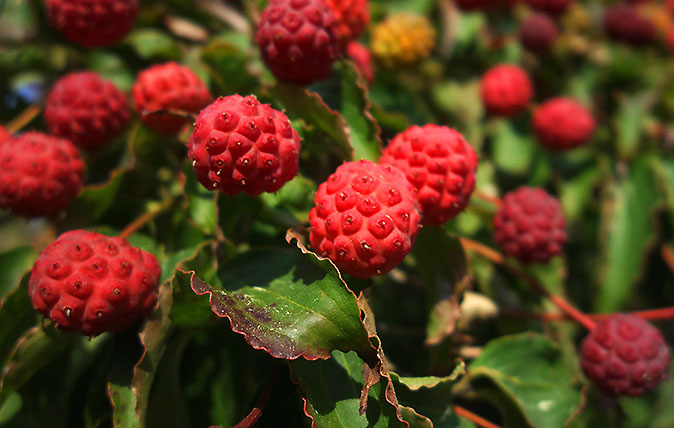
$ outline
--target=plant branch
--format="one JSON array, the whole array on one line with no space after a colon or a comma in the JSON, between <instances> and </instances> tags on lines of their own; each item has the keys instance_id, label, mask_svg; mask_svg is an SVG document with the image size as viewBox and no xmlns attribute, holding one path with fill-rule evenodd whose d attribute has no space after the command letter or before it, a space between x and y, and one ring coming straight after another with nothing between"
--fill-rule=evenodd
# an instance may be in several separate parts
<instances>
[{"instance_id":1,"label":"plant branch","mask_svg":"<svg viewBox=\"0 0 674 428\"><path fill-rule=\"evenodd\" d=\"M163 212L170 208L177 199L174 197L170 197L165 200L158 205L155 209L148 211L138 217L124 228L120 234L119 237L123 239L127 239L127 238L141 229L149 222Z\"/></svg>"},{"instance_id":2,"label":"plant branch","mask_svg":"<svg viewBox=\"0 0 674 428\"><path fill-rule=\"evenodd\" d=\"M484 428L500 428L500 427L460 406L454 406L454 410L457 415L472 422L479 427Z\"/></svg>"},{"instance_id":3,"label":"plant branch","mask_svg":"<svg viewBox=\"0 0 674 428\"><path fill-rule=\"evenodd\" d=\"M564 313L539 313L516 310L503 310L499 314L504 317L520 319L536 319L544 322L565 321L576 321ZM654 321L658 321L674 319L674 307L661 308L641 311L627 312L625 313L636 316L646 320ZM600 321L612 315L613 314L587 314L588 317L596 321Z\"/></svg>"},{"instance_id":4,"label":"plant branch","mask_svg":"<svg viewBox=\"0 0 674 428\"><path fill-rule=\"evenodd\" d=\"M477 242L462 237L460 240L465 249L474 252L503 267L514 275L521 279L538 294L551 300L559 309L570 317L578 322L589 330L592 330L596 325L595 321L590 318L560 296L551 293L536 279L524 271L519 267L511 263L506 261L502 254L495 250Z\"/></svg>"},{"instance_id":5,"label":"plant branch","mask_svg":"<svg viewBox=\"0 0 674 428\"><path fill-rule=\"evenodd\" d=\"M28 124L39 115L41 110L39 106L35 104L28 107L16 117L11 121L7 124L6 129L8 133L13 134L19 131Z\"/></svg>"},{"instance_id":6,"label":"plant branch","mask_svg":"<svg viewBox=\"0 0 674 428\"><path fill-rule=\"evenodd\" d=\"M231 428L250 428L255 424L262 414L268 402L271 391L271 384L269 384L259 399L255 406L247 416L240 422Z\"/></svg>"},{"instance_id":7,"label":"plant branch","mask_svg":"<svg viewBox=\"0 0 674 428\"><path fill-rule=\"evenodd\" d=\"M483 191L479 189L475 189L474 194L474 196L484 201L496 206L497 208L500 207L501 203L501 199L495 196L490 195Z\"/></svg>"}]
</instances>

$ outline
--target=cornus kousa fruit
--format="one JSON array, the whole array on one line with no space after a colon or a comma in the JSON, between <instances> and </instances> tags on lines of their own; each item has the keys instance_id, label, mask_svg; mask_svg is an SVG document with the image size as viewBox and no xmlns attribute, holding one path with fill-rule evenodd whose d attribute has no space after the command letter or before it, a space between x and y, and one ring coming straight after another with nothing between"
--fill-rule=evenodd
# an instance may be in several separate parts
<instances>
[{"instance_id":1,"label":"cornus kousa fruit","mask_svg":"<svg viewBox=\"0 0 674 428\"><path fill-rule=\"evenodd\" d=\"M519 34L522 45L527 49L536 53L540 53L548 51L552 46L559 36L559 31L556 24L551 18L544 14L538 13L531 15L522 22Z\"/></svg>"},{"instance_id":2,"label":"cornus kousa fruit","mask_svg":"<svg viewBox=\"0 0 674 428\"><path fill-rule=\"evenodd\" d=\"M494 232L494 238L504 253L515 258L524 263L546 263L554 256L562 252L567 236L565 230L565 219L559 202L543 190L536 188L522 187L505 195L493 220Z\"/></svg>"},{"instance_id":3,"label":"cornus kousa fruit","mask_svg":"<svg viewBox=\"0 0 674 428\"><path fill-rule=\"evenodd\" d=\"M122 40L134 27L138 11L138 0L45 0L48 18L51 25L60 32L67 40L85 47L91 48L112 45Z\"/></svg>"},{"instance_id":4,"label":"cornus kousa fruit","mask_svg":"<svg viewBox=\"0 0 674 428\"><path fill-rule=\"evenodd\" d=\"M353 60L370 86L374 80L374 68L372 62L372 56L368 48L365 46L356 42L352 42L348 44L346 52L349 57Z\"/></svg>"},{"instance_id":5,"label":"cornus kousa fruit","mask_svg":"<svg viewBox=\"0 0 674 428\"><path fill-rule=\"evenodd\" d=\"M95 336L105 332L124 329L149 312L156 303L161 272L160 265L152 254L131 246L123 239L83 230L74 230L63 234L55 241L46 247L35 262L29 281L29 295L36 310L56 323L64 331L77 331L89 336Z\"/></svg>"},{"instance_id":6,"label":"cornus kousa fruit","mask_svg":"<svg viewBox=\"0 0 674 428\"><path fill-rule=\"evenodd\" d=\"M200 113L190 139L188 155L199 182L208 189L214 190L218 189L228 195L233 195L243 192L254 196L266 192L275 192L297 175L300 147L300 139L286 115L281 112L261 103L253 96L233 95L219 98Z\"/></svg>"},{"instance_id":7,"label":"cornus kousa fruit","mask_svg":"<svg viewBox=\"0 0 674 428\"><path fill-rule=\"evenodd\" d=\"M652 21L642 14L637 5L627 4L619 4L609 8L604 15L604 25L607 32L613 39L634 45L641 45L653 42L656 38L656 29Z\"/></svg>"},{"instance_id":8,"label":"cornus kousa fruit","mask_svg":"<svg viewBox=\"0 0 674 428\"><path fill-rule=\"evenodd\" d=\"M141 72L132 90L135 107L143 122L151 128L165 135L173 135L179 132L186 122L186 119L168 113L156 114L147 114L161 110L175 110L194 113L199 113L201 109L210 103L212 99L210 92L205 85L190 69L175 62L170 62L162 64L155 65Z\"/></svg>"},{"instance_id":9,"label":"cornus kousa fruit","mask_svg":"<svg viewBox=\"0 0 674 428\"><path fill-rule=\"evenodd\" d=\"M79 150L69 141L36 132L27 132L18 137L10 138L0 142L0 208L28 217L41 216L52 216L64 209L82 188L84 176L84 164L81 160Z\"/></svg>"},{"instance_id":10,"label":"cornus kousa fruit","mask_svg":"<svg viewBox=\"0 0 674 428\"><path fill-rule=\"evenodd\" d=\"M557 151L567 150L588 143L596 128L596 123L592 115L584 106L572 99L564 97L557 97L546 101L535 110L532 118L534 131L540 143L549 149Z\"/></svg>"},{"instance_id":11,"label":"cornus kousa fruit","mask_svg":"<svg viewBox=\"0 0 674 428\"><path fill-rule=\"evenodd\" d=\"M502 64L491 68L486 72L481 81L481 97L486 110L492 115L503 116L513 116L523 111L530 101L533 95L533 86L529 77L523 69L517 66L508 64Z\"/></svg>"},{"instance_id":12,"label":"cornus kousa fruit","mask_svg":"<svg viewBox=\"0 0 674 428\"><path fill-rule=\"evenodd\" d=\"M574 0L525 0L528 5L532 8L538 11L543 12L555 16L561 15L566 12Z\"/></svg>"},{"instance_id":13,"label":"cornus kousa fruit","mask_svg":"<svg viewBox=\"0 0 674 428\"><path fill-rule=\"evenodd\" d=\"M420 218L413 189L401 171L390 165L379 165L365 160L343 163L319 188L314 198L315 206L309 213L311 227L310 242L319 255L329 258L342 271L359 278L366 278L387 273L401 262L411 249L418 231Z\"/></svg>"},{"instance_id":14,"label":"cornus kousa fruit","mask_svg":"<svg viewBox=\"0 0 674 428\"><path fill-rule=\"evenodd\" d=\"M335 16L324 0L271 0L262 14L256 36L256 41L264 61L278 80L303 85L327 78L331 73L333 62L340 56Z\"/></svg>"},{"instance_id":15,"label":"cornus kousa fruit","mask_svg":"<svg viewBox=\"0 0 674 428\"><path fill-rule=\"evenodd\" d=\"M0 142L1 142L9 138L10 136L10 135L3 126L0 125Z\"/></svg>"},{"instance_id":16,"label":"cornus kousa fruit","mask_svg":"<svg viewBox=\"0 0 674 428\"><path fill-rule=\"evenodd\" d=\"M424 16L408 13L400 13L391 16L376 26L372 34L371 45L372 51L377 60L388 68L411 65L429 56L435 45L435 31L428 19Z\"/></svg>"},{"instance_id":17,"label":"cornus kousa fruit","mask_svg":"<svg viewBox=\"0 0 674 428\"><path fill-rule=\"evenodd\" d=\"M423 224L430 225L441 225L461 212L467 205L475 186L475 174L478 162L478 158L474 150L458 132L448 127L429 124L423 127L413 126L396 136L384 150L380 162L382 164L391 164L403 171L407 179L416 190Z\"/></svg>"},{"instance_id":18,"label":"cornus kousa fruit","mask_svg":"<svg viewBox=\"0 0 674 428\"><path fill-rule=\"evenodd\" d=\"M634 315L618 314L609 317L598 324L584 340L581 346L581 366L587 377L604 392L616 396L640 396L646 392L655 388L662 382L668 379L670 360L670 352L660 331L648 322Z\"/></svg>"},{"instance_id":19,"label":"cornus kousa fruit","mask_svg":"<svg viewBox=\"0 0 674 428\"><path fill-rule=\"evenodd\" d=\"M358 38L363 32L370 20L369 7L369 0L326 0L326 2L336 17L336 34L341 46L346 46L349 42Z\"/></svg>"},{"instance_id":20,"label":"cornus kousa fruit","mask_svg":"<svg viewBox=\"0 0 674 428\"><path fill-rule=\"evenodd\" d=\"M94 150L102 147L115 137L122 133L130 120L130 114L125 95L110 82L101 78L98 74L88 71L71 73L62 78L54 85L47 99L45 114L47 125L52 134L68 139L81 148L87 150Z\"/></svg>"}]
</instances>

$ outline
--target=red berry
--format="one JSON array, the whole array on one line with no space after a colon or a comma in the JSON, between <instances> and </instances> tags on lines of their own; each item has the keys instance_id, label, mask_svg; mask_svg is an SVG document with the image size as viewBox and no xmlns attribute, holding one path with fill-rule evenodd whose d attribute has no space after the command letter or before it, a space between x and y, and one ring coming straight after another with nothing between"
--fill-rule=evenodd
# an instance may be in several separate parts
<instances>
[{"instance_id":1,"label":"red berry","mask_svg":"<svg viewBox=\"0 0 674 428\"><path fill-rule=\"evenodd\" d=\"M336 35L341 45L345 46L350 42L357 39L363 32L370 21L369 4L369 0L326 0L327 5L332 11L336 19Z\"/></svg>"},{"instance_id":2,"label":"red berry","mask_svg":"<svg viewBox=\"0 0 674 428\"><path fill-rule=\"evenodd\" d=\"M348 44L346 51L347 54L355 63L357 67L363 75L367 82L371 85L374 79L374 67L372 63L372 56L370 50L365 46L356 42L352 42Z\"/></svg>"},{"instance_id":3,"label":"red berry","mask_svg":"<svg viewBox=\"0 0 674 428\"><path fill-rule=\"evenodd\" d=\"M151 128L165 135L174 135L179 132L187 120L171 114L147 114L158 110L171 109L193 113L197 113L212 101L212 96L205 85L190 69L175 62L167 62L167 63L155 65L141 72L132 90L135 107L143 122Z\"/></svg>"},{"instance_id":4,"label":"red berry","mask_svg":"<svg viewBox=\"0 0 674 428\"><path fill-rule=\"evenodd\" d=\"M416 190L424 225L441 225L461 212L467 205L475 186L475 177L478 161L475 151L458 132L448 127L429 124L423 127L413 126L396 136L383 151L380 164L391 164L403 171L408 180Z\"/></svg>"},{"instance_id":5,"label":"red berry","mask_svg":"<svg viewBox=\"0 0 674 428\"><path fill-rule=\"evenodd\" d=\"M45 248L36 261L29 282L29 295L36 310L56 323L61 330L79 332L88 336L95 336L104 332L122 330L151 311L157 300L161 269L154 255L129 245L125 240L83 230L73 230L65 233Z\"/></svg>"},{"instance_id":6,"label":"red berry","mask_svg":"<svg viewBox=\"0 0 674 428\"><path fill-rule=\"evenodd\" d=\"M64 209L82 188L84 176L84 164L81 160L79 151L71 142L37 132L27 132L18 137L6 139L0 143L0 207L28 217L41 216L52 216Z\"/></svg>"},{"instance_id":7,"label":"red berry","mask_svg":"<svg viewBox=\"0 0 674 428\"><path fill-rule=\"evenodd\" d=\"M69 140L81 148L87 150L99 149L111 140L122 133L130 120L130 115L125 95L110 82L101 78L98 74L87 71L70 73L56 82L47 100L45 114L47 124L51 133Z\"/></svg>"},{"instance_id":8,"label":"red berry","mask_svg":"<svg viewBox=\"0 0 674 428\"><path fill-rule=\"evenodd\" d=\"M640 396L656 387L662 382L668 379L670 360L670 352L660 331L648 322L636 316L627 314L615 314L600 322L583 341L581 348L581 365L587 377L601 389L611 395Z\"/></svg>"},{"instance_id":9,"label":"red berry","mask_svg":"<svg viewBox=\"0 0 674 428\"><path fill-rule=\"evenodd\" d=\"M524 263L546 263L554 256L562 252L563 247L567 239L564 216L559 202L543 190L536 188L522 187L505 195L493 220L494 232L494 238L504 253L515 258Z\"/></svg>"},{"instance_id":10,"label":"red berry","mask_svg":"<svg viewBox=\"0 0 674 428\"><path fill-rule=\"evenodd\" d=\"M596 128L596 123L590 112L582 105L572 99L563 97L558 97L547 100L535 110L532 118L534 130L540 143L549 149L559 151L567 150L588 143Z\"/></svg>"},{"instance_id":11,"label":"red berry","mask_svg":"<svg viewBox=\"0 0 674 428\"><path fill-rule=\"evenodd\" d=\"M3 126L0 125L0 143L9 138L10 138L10 135Z\"/></svg>"},{"instance_id":12,"label":"red berry","mask_svg":"<svg viewBox=\"0 0 674 428\"><path fill-rule=\"evenodd\" d=\"M653 22L641 13L636 5L628 4L619 4L608 8L604 16L604 25L607 32L613 39L635 45L643 45L655 41L657 34Z\"/></svg>"},{"instance_id":13,"label":"red berry","mask_svg":"<svg viewBox=\"0 0 674 428\"><path fill-rule=\"evenodd\" d=\"M401 171L390 165L380 165L365 160L343 163L319 188L314 199L315 207L308 213L311 225L310 242L319 255L329 258L340 270L358 278L366 278L387 273L399 264L410 251L418 232L420 219L413 187L409 184Z\"/></svg>"},{"instance_id":14,"label":"red berry","mask_svg":"<svg viewBox=\"0 0 674 428\"><path fill-rule=\"evenodd\" d=\"M496 4L496 0L455 0L455 3L458 8L464 11L483 11L491 8Z\"/></svg>"},{"instance_id":15,"label":"red berry","mask_svg":"<svg viewBox=\"0 0 674 428\"><path fill-rule=\"evenodd\" d=\"M337 37L335 16L324 0L271 0L262 14L256 36L257 43L264 61L278 80L304 85L327 78L332 70L332 64L339 56L339 46Z\"/></svg>"},{"instance_id":16,"label":"red berry","mask_svg":"<svg viewBox=\"0 0 674 428\"><path fill-rule=\"evenodd\" d=\"M85 47L93 48L112 45L122 40L134 27L138 11L138 0L45 0L48 18L52 26L62 33L67 40Z\"/></svg>"},{"instance_id":17,"label":"red berry","mask_svg":"<svg viewBox=\"0 0 674 428\"><path fill-rule=\"evenodd\" d=\"M254 196L266 192L276 192L287 182L294 178L298 170L300 143L299 137L285 114L261 103L253 96L233 95L219 98L200 113L189 142L189 157L199 182L208 189L213 190L219 189L226 194L233 195L243 192Z\"/></svg>"},{"instance_id":18,"label":"red berry","mask_svg":"<svg viewBox=\"0 0 674 428\"><path fill-rule=\"evenodd\" d=\"M544 14L537 13L530 16L522 22L520 29L520 41L525 48L533 52L541 53L549 50L559 36L559 31L556 24L551 18Z\"/></svg>"},{"instance_id":19,"label":"red berry","mask_svg":"<svg viewBox=\"0 0 674 428\"><path fill-rule=\"evenodd\" d=\"M574 0L525 0L528 5L532 8L538 11L550 14L550 15L557 16L561 15L566 12Z\"/></svg>"},{"instance_id":20,"label":"red berry","mask_svg":"<svg viewBox=\"0 0 674 428\"><path fill-rule=\"evenodd\" d=\"M481 83L481 95L483 103L487 111L493 115L511 117L525 110L533 95L533 86L529 77L523 69L517 66L508 64L502 64L491 68L483 77Z\"/></svg>"}]
</instances>

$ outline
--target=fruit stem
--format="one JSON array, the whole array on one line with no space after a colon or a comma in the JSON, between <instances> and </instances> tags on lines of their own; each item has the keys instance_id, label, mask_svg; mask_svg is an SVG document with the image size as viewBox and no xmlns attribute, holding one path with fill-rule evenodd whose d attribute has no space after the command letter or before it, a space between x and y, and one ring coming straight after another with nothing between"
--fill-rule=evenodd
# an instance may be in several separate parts
<instances>
[{"instance_id":1,"label":"fruit stem","mask_svg":"<svg viewBox=\"0 0 674 428\"><path fill-rule=\"evenodd\" d=\"M266 406L271 392L271 383L266 388L253 409L250 412L242 421L235 425L230 428L249 428L253 426L257 421L260 417Z\"/></svg>"},{"instance_id":2,"label":"fruit stem","mask_svg":"<svg viewBox=\"0 0 674 428\"><path fill-rule=\"evenodd\" d=\"M490 195L487 193L479 189L475 189L474 194L474 196L497 207L497 208L501 206L501 201L498 197Z\"/></svg>"},{"instance_id":3,"label":"fruit stem","mask_svg":"<svg viewBox=\"0 0 674 428\"><path fill-rule=\"evenodd\" d=\"M472 422L479 427L484 428L500 428L500 427L477 415L460 406L454 406L454 410L457 415Z\"/></svg>"},{"instance_id":4,"label":"fruit stem","mask_svg":"<svg viewBox=\"0 0 674 428\"><path fill-rule=\"evenodd\" d=\"M540 282L517 266L506 261L502 254L495 250L484 245L466 238L461 237L460 240L465 249L474 252L503 267L520 278L536 292L540 295L549 299L563 312L589 330L592 330L596 324L594 320L576 308L560 296L550 293Z\"/></svg>"},{"instance_id":5,"label":"fruit stem","mask_svg":"<svg viewBox=\"0 0 674 428\"><path fill-rule=\"evenodd\" d=\"M501 315L505 317L523 319L537 319L545 322L574 320L564 313L537 313L515 310L506 310L501 311ZM665 308L661 308L641 311L629 312L627 313L650 321L660 321L674 319L674 307L667 307ZM596 321L600 321L612 315L613 314L587 314L587 316Z\"/></svg>"},{"instance_id":6,"label":"fruit stem","mask_svg":"<svg viewBox=\"0 0 674 428\"><path fill-rule=\"evenodd\" d=\"M168 115L173 116L194 122L198 116L195 113L187 111L175 109L161 109L148 112L143 112L142 117L144 118L148 116L159 115Z\"/></svg>"},{"instance_id":7,"label":"fruit stem","mask_svg":"<svg viewBox=\"0 0 674 428\"><path fill-rule=\"evenodd\" d=\"M33 104L28 107L16 117L11 121L7 124L6 129L8 133L13 134L21 130L25 126L29 123L40 114L41 108L37 105Z\"/></svg>"},{"instance_id":8,"label":"fruit stem","mask_svg":"<svg viewBox=\"0 0 674 428\"><path fill-rule=\"evenodd\" d=\"M133 234L144 227L147 223L172 206L176 199L172 197L168 198L162 202L154 209L146 212L134 220L123 229L119 236L121 239L126 239Z\"/></svg>"}]
</instances>

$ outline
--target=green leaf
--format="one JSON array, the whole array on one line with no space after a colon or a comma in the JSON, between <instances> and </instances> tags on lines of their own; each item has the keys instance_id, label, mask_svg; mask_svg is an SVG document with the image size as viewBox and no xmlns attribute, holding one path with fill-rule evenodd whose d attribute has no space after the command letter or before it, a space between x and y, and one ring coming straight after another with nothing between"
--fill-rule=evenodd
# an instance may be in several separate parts
<instances>
[{"instance_id":1,"label":"green leaf","mask_svg":"<svg viewBox=\"0 0 674 428\"><path fill-rule=\"evenodd\" d=\"M492 149L493 153L493 160L497 168L507 173L518 175L523 175L530 172L534 155L535 143L531 134L523 134L519 132L514 127L509 121L499 119L494 122L494 133Z\"/></svg>"},{"instance_id":2,"label":"green leaf","mask_svg":"<svg viewBox=\"0 0 674 428\"><path fill-rule=\"evenodd\" d=\"M615 119L616 135L616 145L619 156L623 158L631 158L638 152L642 137L642 132L646 117L651 106L651 94L646 92L635 95L621 98L619 104L619 108L618 113Z\"/></svg>"},{"instance_id":3,"label":"green leaf","mask_svg":"<svg viewBox=\"0 0 674 428\"><path fill-rule=\"evenodd\" d=\"M354 153L354 159L366 159L376 162L380 157L382 145L380 134L381 130L371 114L367 83L362 76L356 69L353 63L349 61L342 61L339 67L339 72L341 83L341 100L340 111L349 126L350 134L350 143Z\"/></svg>"},{"instance_id":4,"label":"green leaf","mask_svg":"<svg viewBox=\"0 0 674 428\"><path fill-rule=\"evenodd\" d=\"M649 244L655 235L654 211L659 201L654 173L651 165L646 158L641 158L634 163L629 175L611 187L608 197L604 202L604 212L602 218L602 233L604 237L602 252L603 263L601 274L599 295L595 305L598 311L610 313L621 309L629 300L632 294L633 285L640 275Z\"/></svg>"},{"instance_id":5,"label":"green leaf","mask_svg":"<svg viewBox=\"0 0 674 428\"><path fill-rule=\"evenodd\" d=\"M161 31L149 28L141 28L133 31L128 37L128 41L140 57L146 60L155 59L177 59L180 54L178 47L170 36Z\"/></svg>"},{"instance_id":6,"label":"green leaf","mask_svg":"<svg viewBox=\"0 0 674 428\"><path fill-rule=\"evenodd\" d=\"M17 287L0 302L0 361L4 363L15 344L28 329L36 324L39 318L39 314L33 309L28 292L28 284L29 276L27 273Z\"/></svg>"},{"instance_id":7,"label":"green leaf","mask_svg":"<svg viewBox=\"0 0 674 428\"><path fill-rule=\"evenodd\" d=\"M250 39L236 40L228 34L213 39L208 45L203 48L201 58L209 68L211 77L216 84L221 94L239 93L245 95L252 92L258 83L258 79L249 68L250 59L248 54L242 45L246 45L250 44ZM239 37L242 35L234 33L230 35Z\"/></svg>"},{"instance_id":8,"label":"green leaf","mask_svg":"<svg viewBox=\"0 0 674 428\"><path fill-rule=\"evenodd\" d=\"M185 180L184 193L188 204L186 208L188 217L188 221L193 222L194 225L208 235L213 235L217 228L217 219L218 215L217 206L215 200L217 192L210 191L198 182L190 164L186 161L183 170Z\"/></svg>"},{"instance_id":9,"label":"green leaf","mask_svg":"<svg viewBox=\"0 0 674 428\"><path fill-rule=\"evenodd\" d=\"M33 247L27 246L19 246L0 254L0 306L1 308L3 299L12 289L16 287L23 274L30 270L37 256L37 252Z\"/></svg>"},{"instance_id":10,"label":"green leaf","mask_svg":"<svg viewBox=\"0 0 674 428\"><path fill-rule=\"evenodd\" d=\"M537 428L556 428L564 426L564 423L572 417L581 404L581 395L572 383L576 373L570 373L565 369L560 351L551 340L542 335L531 333L526 333L499 337L489 342L482 351L481 355L470 364L468 372L471 378L486 377L496 384L519 408L530 425Z\"/></svg>"},{"instance_id":11,"label":"green leaf","mask_svg":"<svg viewBox=\"0 0 674 428\"><path fill-rule=\"evenodd\" d=\"M363 362L355 352L344 353L339 351L333 351L329 360L309 361L298 359L290 362L293 376L300 384L305 396L305 413L313 420L313 426L329 428L402 427L407 426L396 418L396 409L384 399L384 390L387 380L383 378L369 390L368 409L362 416L359 412L361 391L364 387L363 374Z\"/></svg>"},{"instance_id":12,"label":"green leaf","mask_svg":"<svg viewBox=\"0 0 674 428\"><path fill-rule=\"evenodd\" d=\"M208 295L213 312L220 317L229 318L233 330L244 335L249 344L257 349L263 349L276 358L294 359L301 356L307 359L329 358L331 352L336 349L346 352L354 349L366 358L373 358L373 351L360 318L360 312L355 296L345 285L329 262L319 261L313 254L302 254L296 249L254 249L233 258L220 269L219 278L226 289L216 288L204 282L194 272L191 281L192 290L199 295Z\"/></svg>"}]
</instances>

